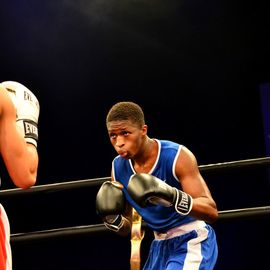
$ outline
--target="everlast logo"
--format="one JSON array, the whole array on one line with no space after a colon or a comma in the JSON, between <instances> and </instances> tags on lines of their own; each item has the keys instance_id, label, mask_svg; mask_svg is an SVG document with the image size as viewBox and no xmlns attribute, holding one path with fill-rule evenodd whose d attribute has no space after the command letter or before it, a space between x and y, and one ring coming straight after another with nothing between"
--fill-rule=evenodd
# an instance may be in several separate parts
<instances>
[{"instance_id":1,"label":"everlast logo","mask_svg":"<svg viewBox=\"0 0 270 270\"><path fill-rule=\"evenodd\" d=\"M39 107L39 104L35 97L30 93L26 91L24 91L24 100L25 100L35 103L36 106Z\"/></svg>"},{"instance_id":2,"label":"everlast logo","mask_svg":"<svg viewBox=\"0 0 270 270\"><path fill-rule=\"evenodd\" d=\"M39 138L38 137L38 130L37 125L33 122L34 123L30 122L24 121L24 126L25 134L27 137L31 137L35 139Z\"/></svg>"},{"instance_id":3,"label":"everlast logo","mask_svg":"<svg viewBox=\"0 0 270 270\"><path fill-rule=\"evenodd\" d=\"M187 212L189 208L189 199L187 194L183 192L182 195L181 201L178 203L177 207L179 210L180 211Z\"/></svg>"},{"instance_id":4,"label":"everlast logo","mask_svg":"<svg viewBox=\"0 0 270 270\"><path fill-rule=\"evenodd\" d=\"M31 94L30 94L26 91L24 91L24 100L27 100L33 102L34 101Z\"/></svg>"}]
</instances>

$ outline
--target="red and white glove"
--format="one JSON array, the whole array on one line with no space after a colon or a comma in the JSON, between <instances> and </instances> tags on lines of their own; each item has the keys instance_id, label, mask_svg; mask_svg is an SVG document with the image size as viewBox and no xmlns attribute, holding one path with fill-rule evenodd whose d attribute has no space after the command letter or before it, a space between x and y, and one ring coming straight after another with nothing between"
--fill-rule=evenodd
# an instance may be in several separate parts
<instances>
[{"instance_id":1,"label":"red and white glove","mask_svg":"<svg viewBox=\"0 0 270 270\"><path fill-rule=\"evenodd\" d=\"M20 131L23 135L27 143L33 144L37 148L38 134L38 121L40 109L39 102L35 95L26 87L20 83L13 81L5 81L0 84L5 87L9 94L11 98L16 109L17 115L17 125Z\"/></svg>"}]
</instances>

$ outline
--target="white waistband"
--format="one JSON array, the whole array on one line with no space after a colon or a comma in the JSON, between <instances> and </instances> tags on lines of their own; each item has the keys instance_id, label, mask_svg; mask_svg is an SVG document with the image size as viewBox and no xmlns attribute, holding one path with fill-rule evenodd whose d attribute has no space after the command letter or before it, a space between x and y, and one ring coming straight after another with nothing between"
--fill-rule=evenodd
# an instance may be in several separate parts
<instances>
[{"instance_id":1,"label":"white waistband","mask_svg":"<svg viewBox=\"0 0 270 270\"><path fill-rule=\"evenodd\" d=\"M164 233L154 232L155 239L158 240L162 240L169 239L174 237L183 235L193 230L197 230L202 228L206 226L206 224L205 222L200 220L197 220L192 222L176 227L171 229Z\"/></svg>"}]
</instances>

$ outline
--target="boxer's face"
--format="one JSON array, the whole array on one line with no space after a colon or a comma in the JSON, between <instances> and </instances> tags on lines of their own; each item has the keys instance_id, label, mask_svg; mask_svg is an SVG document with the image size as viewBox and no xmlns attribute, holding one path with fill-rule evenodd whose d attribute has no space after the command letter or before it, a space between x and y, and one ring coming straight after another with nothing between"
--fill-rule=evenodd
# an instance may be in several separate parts
<instances>
[{"instance_id":1,"label":"boxer's face","mask_svg":"<svg viewBox=\"0 0 270 270\"><path fill-rule=\"evenodd\" d=\"M131 159L137 155L140 151L146 136L147 132L147 126L143 125L142 127L138 126L139 125L128 120L116 121L108 122L107 127L109 136L112 144L117 153L122 157L126 159Z\"/></svg>"}]
</instances>

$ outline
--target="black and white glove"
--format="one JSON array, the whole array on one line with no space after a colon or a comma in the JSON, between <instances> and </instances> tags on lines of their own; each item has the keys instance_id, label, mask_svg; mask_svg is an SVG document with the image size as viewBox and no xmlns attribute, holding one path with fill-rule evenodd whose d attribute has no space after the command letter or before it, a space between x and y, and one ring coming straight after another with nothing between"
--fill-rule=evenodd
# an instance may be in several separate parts
<instances>
[{"instance_id":1,"label":"black and white glove","mask_svg":"<svg viewBox=\"0 0 270 270\"><path fill-rule=\"evenodd\" d=\"M127 188L128 192L135 202L142 207L145 207L149 202L153 204L159 204L167 207L174 206L177 212L182 215L188 215L192 208L193 199L190 195L167 184L163 181L152 175L143 173L131 175L131 177Z\"/></svg>"},{"instance_id":2,"label":"black and white glove","mask_svg":"<svg viewBox=\"0 0 270 270\"><path fill-rule=\"evenodd\" d=\"M26 87L20 83L13 81L5 81L0 84L5 87L9 94L11 98L16 109L17 119L16 118L17 125L20 131L24 137L27 143L30 143L37 147L38 135L38 121L40 109L39 102L35 95Z\"/></svg>"}]
</instances>

